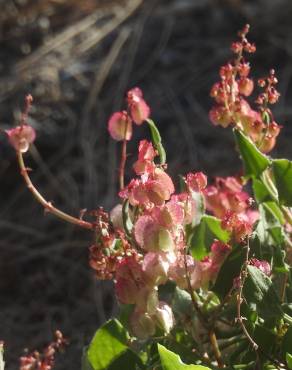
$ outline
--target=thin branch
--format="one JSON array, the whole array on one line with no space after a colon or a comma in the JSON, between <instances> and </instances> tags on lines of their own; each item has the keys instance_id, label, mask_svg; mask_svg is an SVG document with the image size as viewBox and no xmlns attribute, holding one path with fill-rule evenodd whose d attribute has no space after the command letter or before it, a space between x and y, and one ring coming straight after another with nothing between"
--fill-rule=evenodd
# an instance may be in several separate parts
<instances>
[{"instance_id":1,"label":"thin branch","mask_svg":"<svg viewBox=\"0 0 292 370\"><path fill-rule=\"evenodd\" d=\"M93 230L95 226L93 223L87 222L80 219L72 216L56 208L42 196L33 184L28 174L27 168L24 163L23 154L19 151L17 151L17 156L20 169L20 172L23 177L26 184L28 188L36 199L44 208L48 212L53 214L59 218L63 220L68 222L86 229Z\"/></svg>"},{"instance_id":2,"label":"thin branch","mask_svg":"<svg viewBox=\"0 0 292 370\"><path fill-rule=\"evenodd\" d=\"M249 243L249 239L248 238L246 247L247 249L246 256L244 264L241 270L241 272L239 278L239 292L237 296L237 317L236 319L239 323L245 335L249 341L252 346L252 348L256 351L258 350L258 346L257 344L250 335L245 326L243 321L244 319L241 315L241 308L243 288L247 274L247 269L249 257L250 249Z\"/></svg>"},{"instance_id":3,"label":"thin branch","mask_svg":"<svg viewBox=\"0 0 292 370\"><path fill-rule=\"evenodd\" d=\"M184 255L184 262L186 274L186 278L189 292L191 297L192 303L195 311L198 315L198 317L203 326L208 330L209 338L212 349L219 368L223 368L224 366L218 344L215 332L213 328L209 325L202 312L197 302L191 283L187 264L187 257L186 250L185 248Z\"/></svg>"}]
</instances>

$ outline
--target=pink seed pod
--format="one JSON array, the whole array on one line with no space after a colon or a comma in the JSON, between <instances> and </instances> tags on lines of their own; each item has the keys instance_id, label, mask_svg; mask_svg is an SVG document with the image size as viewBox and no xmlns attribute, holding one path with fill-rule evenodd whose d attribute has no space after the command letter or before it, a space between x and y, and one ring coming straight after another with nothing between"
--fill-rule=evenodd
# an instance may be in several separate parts
<instances>
[{"instance_id":1,"label":"pink seed pod","mask_svg":"<svg viewBox=\"0 0 292 370\"><path fill-rule=\"evenodd\" d=\"M252 79L244 77L242 77L238 82L238 86L240 94L241 94L247 97L251 95L253 91L254 87L254 83Z\"/></svg>"},{"instance_id":2,"label":"pink seed pod","mask_svg":"<svg viewBox=\"0 0 292 370\"><path fill-rule=\"evenodd\" d=\"M136 309L131 315L130 318L130 328L133 335L140 339L147 339L155 334L155 323L152 317L146 312L140 311Z\"/></svg>"},{"instance_id":3,"label":"pink seed pod","mask_svg":"<svg viewBox=\"0 0 292 370\"><path fill-rule=\"evenodd\" d=\"M169 230L165 228L158 225L152 217L145 215L139 217L136 223L134 228L134 232L135 238L138 244L144 249L148 251L158 252L161 251L166 252L174 250L175 246L172 236Z\"/></svg>"},{"instance_id":4,"label":"pink seed pod","mask_svg":"<svg viewBox=\"0 0 292 370\"><path fill-rule=\"evenodd\" d=\"M118 278L115 285L116 296L117 296L119 302L123 304L135 304L137 299L138 294L140 290L140 288L138 284L133 280L122 278Z\"/></svg>"},{"instance_id":5,"label":"pink seed pod","mask_svg":"<svg viewBox=\"0 0 292 370\"><path fill-rule=\"evenodd\" d=\"M144 256L143 265L143 267L142 267L145 274L149 280L153 285L158 285L166 283L166 282L168 278L168 271L170 264L170 263L167 257L166 253L160 252L161 253L149 252Z\"/></svg>"},{"instance_id":6,"label":"pink seed pod","mask_svg":"<svg viewBox=\"0 0 292 370\"><path fill-rule=\"evenodd\" d=\"M271 274L271 267L269 263L267 261L263 260L259 260L255 258L252 258L249 262L249 264L256 267L261 271L268 276L272 275Z\"/></svg>"},{"instance_id":7,"label":"pink seed pod","mask_svg":"<svg viewBox=\"0 0 292 370\"><path fill-rule=\"evenodd\" d=\"M30 126L26 124L24 125L18 126L12 129L8 130L6 130L10 144L14 147L16 151L21 151L19 152L24 153L28 151L29 147L34 141L36 137L36 134L34 129Z\"/></svg>"},{"instance_id":8,"label":"pink seed pod","mask_svg":"<svg viewBox=\"0 0 292 370\"><path fill-rule=\"evenodd\" d=\"M188 187L191 191L197 192L201 192L202 190L206 188L207 184L207 178L205 174L201 172L198 172L194 173L188 173L186 177L186 183Z\"/></svg>"},{"instance_id":9,"label":"pink seed pod","mask_svg":"<svg viewBox=\"0 0 292 370\"><path fill-rule=\"evenodd\" d=\"M114 140L120 141L125 140L129 141L131 139L132 135L132 122L127 112L126 111L122 111L120 112L115 112L110 118L108 122L108 130L111 136Z\"/></svg>"},{"instance_id":10,"label":"pink seed pod","mask_svg":"<svg viewBox=\"0 0 292 370\"><path fill-rule=\"evenodd\" d=\"M164 331L167 335L170 332L174 325L174 318L171 307L164 302L160 301L158 305L155 315L155 318L157 323Z\"/></svg>"},{"instance_id":11,"label":"pink seed pod","mask_svg":"<svg viewBox=\"0 0 292 370\"><path fill-rule=\"evenodd\" d=\"M157 152L154 148L152 144L146 140L142 140L139 144L138 152L139 152L138 156L138 160L134 163L133 168L136 174L139 175L147 174L151 174L153 173L155 168L154 159L157 154Z\"/></svg>"},{"instance_id":12,"label":"pink seed pod","mask_svg":"<svg viewBox=\"0 0 292 370\"><path fill-rule=\"evenodd\" d=\"M136 87L128 91L127 95L127 99L128 105L130 111L131 117L133 120L137 125L141 125L145 120L149 118L150 114L150 109L149 107L143 98L143 96L142 91L138 88Z\"/></svg>"}]
</instances>

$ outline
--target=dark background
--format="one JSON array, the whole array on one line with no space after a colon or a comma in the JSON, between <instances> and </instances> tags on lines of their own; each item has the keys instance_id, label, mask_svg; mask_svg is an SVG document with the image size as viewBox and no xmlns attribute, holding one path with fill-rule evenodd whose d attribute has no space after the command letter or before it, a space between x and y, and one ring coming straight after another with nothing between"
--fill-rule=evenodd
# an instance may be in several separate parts
<instances>
[{"instance_id":1,"label":"dark background","mask_svg":"<svg viewBox=\"0 0 292 370\"><path fill-rule=\"evenodd\" d=\"M231 175L239 170L239 162L230 131L213 127L208 120L208 111L212 104L209 94L210 87L216 81L219 66L231 57L229 47L237 32L246 22L251 24L250 40L257 42L258 52L251 59L254 76L266 75L272 66L277 70L281 99L274 111L277 122L284 126L278 145L273 154L278 157L292 157L291 95L292 57L292 2L288 0L212 0L170 0L166 1L142 0L109 1L87 0L1 0L0 6L0 129L8 129L18 122L25 94L30 93L35 97L29 123L37 130L37 142L25 159L33 170L31 175L41 192L63 210L76 215L84 208L91 210L102 204L108 211L116 204L118 153L120 148L107 134L107 120L111 113L123 107L125 91L134 86L140 86L152 110L152 116L159 126L168 155L169 172L173 175L193 170L204 170L211 178L217 175ZM8 144L4 134L0 133L0 337L6 343L7 369L15 369L24 348L42 348L52 337L53 331L58 327L71 341L65 354L58 358L57 369L79 369L82 347L88 342L98 326L116 311L111 282L97 282L88 265L88 248L91 238L90 233L66 224L49 215L44 216L43 210L26 189L18 172L14 151ZM138 140L148 135L147 127L135 128L134 138L129 145L130 163L135 159ZM129 168L127 179L132 175Z\"/></svg>"}]
</instances>

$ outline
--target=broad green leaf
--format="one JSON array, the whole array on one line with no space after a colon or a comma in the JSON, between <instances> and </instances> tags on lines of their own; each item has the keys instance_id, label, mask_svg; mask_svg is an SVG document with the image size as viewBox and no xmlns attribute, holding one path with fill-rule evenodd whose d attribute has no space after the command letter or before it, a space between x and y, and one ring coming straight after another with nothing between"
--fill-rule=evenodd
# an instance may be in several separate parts
<instances>
[{"instance_id":1,"label":"broad green leaf","mask_svg":"<svg viewBox=\"0 0 292 370\"><path fill-rule=\"evenodd\" d=\"M263 154L259 150L252 141L239 130L234 130L234 134L243 162L245 171L245 175L258 177L271 163L268 157Z\"/></svg>"},{"instance_id":2,"label":"broad green leaf","mask_svg":"<svg viewBox=\"0 0 292 370\"><path fill-rule=\"evenodd\" d=\"M257 202L260 203L272 200L269 192L267 188L263 182L262 181L255 178L254 178L252 183L254 196Z\"/></svg>"},{"instance_id":3,"label":"broad green leaf","mask_svg":"<svg viewBox=\"0 0 292 370\"><path fill-rule=\"evenodd\" d=\"M277 343L278 338L277 337L276 333L272 330L261 325L256 325L253 334L253 338L263 351L269 352L271 354L273 350Z\"/></svg>"},{"instance_id":4,"label":"broad green leaf","mask_svg":"<svg viewBox=\"0 0 292 370\"><path fill-rule=\"evenodd\" d=\"M256 228L255 232L258 237L260 242L263 247L270 246L280 247L284 240L284 231L282 226L284 222L284 218L282 213L280 209L276 203L272 201L264 202L264 203L260 204L259 209L260 215L260 219Z\"/></svg>"},{"instance_id":5,"label":"broad green leaf","mask_svg":"<svg viewBox=\"0 0 292 370\"><path fill-rule=\"evenodd\" d=\"M272 165L276 186L278 190L278 194L280 203L290 207L292 206L292 162L286 159L278 159L273 161Z\"/></svg>"},{"instance_id":6,"label":"broad green leaf","mask_svg":"<svg viewBox=\"0 0 292 370\"><path fill-rule=\"evenodd\" d=\"M190 294L186 291L177 287L176 286L175 292L173 297L172 306L174 312L178 317L189 316L193 309L192 302Z\"/></svg>"},{"instance_id":7,"label":"broad green leaf","mask_svg":"<svg viewBox=\"0 0 292 370\"><path fill-rule=\"evenodd\" d=\"M280 305L279 299L275 290L273 286L272 280L260 270L254 266L249 265L247 268L248 276L247 276L243 290L244 296L248 305L253 309L256 308L258 315L265 319L272 317L278 317L282 316L283 312Z\"/></svg>"},{"instance_id":8,"label":"broad green leaf","mask_svg":"<svg viewBox=\"0 0 292 370\"><path fill-rule=\"evenodd\" d=\"M168 350L163 346L159 344L158 345L158 349L163 370L211 370L211 369L204 366L198 365L188 365L183 363L178 355Z\"/></svg>"},{"instance_id":9,"label":"broad green leaf","mask_svg":"<svg viewBox=\"0 0 292 370\"><path fill-rule=\"evenodd\" d=\"M205 257L208 253L211 245L215 238L225 243L229 241L230 237L230 233L225 230L221 227L221 220L217 219L218 218L212 216L204 215L201 219L200 223L194 227L190 237L189 242L190 250L192 255L195 259L200 260Z\"/></svg>"},{"instance_id":10,"label":"broad green leaf","mask_svg":"<svg viewBox=\"0 0 292 370\"><path fill-rule=\"evenodd\" d=\"M272 201L268 201L263 203L264 208L268 211L268 221L273 224L268 226L278 226L278 222L282 225L286 224L285 223L285 219L281 210L276 202Z\"/></svg>"},{"instance_id":11,"label":"broad green leaf","mask_svg":"<svg viewBox=\"0 0 292 370\"><path fill-rule=\"evenodd\" d=\"M289 369L292 369L292 354L291 354L287 352L286 355L286 361Z\"/></svg>"},{"instance_id":12,"label":"broad green leaf","mask_svg":"<svg viewBox=\"0 0 292 370\"><path fill-rule=\"evenodd\" d=\"M232 287L234 278L238 277L243 263L244 263L245 255L246 251L242 246L238 245L239 246L235 246L231 253L227 257L222 266L217 277L215 284L212 290L221 298L225 297Z\"/></svg>"},{"instance_id":13,"label":"broad green leaf","mask_svg":"<svg viewBox=\"0 0 292 370\"><path fill-rule=\"evenodd\" d=\"M160 162L161 164L165 164L166 160L166 155L165 150L162 144L161 137L158 129L155 124L151 119L148 119L146 120L150 128L152 140L154 145L158 152L160 157Z\"/></svg>"},{"instance_id":14,"label":"broad green leaf","mask_svg":"<svg viewBox=\"0 0 292 370\"><path fill-rule=\"evenodd\" d=\"M142 362L139 356L130 349L125 350L127 351L121 353L108 367L107 369L110 370L124 370L122 369L132 370L145 369L145 367Z\"/></svg>"},{"instance_id":15,"label":"broad green leaf","mask_svg":"<svg viewBox=\"0 0 292 370\"><path fill-rule=\"evenodd\" d=\"M128 349L126 344L128 339L127 332L118 320L114 319L105 323L101 328L97 330L89 346L87 353L88 359L90 364L94 370L103 370L107 369L112 362L116 359L124 352Z\"/></svg>"}]
</instances>

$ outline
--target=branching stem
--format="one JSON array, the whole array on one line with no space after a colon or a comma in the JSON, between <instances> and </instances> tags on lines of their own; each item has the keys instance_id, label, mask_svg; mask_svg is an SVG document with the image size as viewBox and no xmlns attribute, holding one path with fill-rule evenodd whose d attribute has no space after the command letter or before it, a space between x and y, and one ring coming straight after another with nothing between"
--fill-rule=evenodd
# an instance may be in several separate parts
<instances>
[{"instance_id":1,"label":"branching stem","mask_svg":"<svg viewBox=\"0 0 292 370\"><path fill-rule=\"evenodd\" d=\"M37 201L44 207L45 211L53 214L59 218L70 223L86 229L93 230L95 227L93 223L87 222L80 219L72 216L58 209L52 205L52 203L47 201L39 192L35 187L32 182L28 174L28 171L24 163L23 154L19 151L17 151L17 156L21 174L28 188L31 192Z\"/></svg>"},{"instance_id":2,"label":"branching stem","mask_svg":"<svg viewBox=\"0 0 292 370\"><path fill-rule=\"evenodd\" d=\"M194 309L197 314L200 321L204 327L208 330L210 343L215 357L219 368L223 368L224 366L221 355L216 336L215 332L212 326L211 328L210 328L199 306L194 293L191 283L187 264L187 255L186 250L185 248L184 257L184 266L185 264L186 277L188 288L191 298Z\"/></svg>"}]
</instances>

